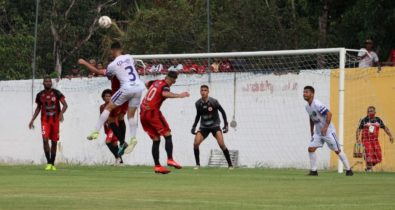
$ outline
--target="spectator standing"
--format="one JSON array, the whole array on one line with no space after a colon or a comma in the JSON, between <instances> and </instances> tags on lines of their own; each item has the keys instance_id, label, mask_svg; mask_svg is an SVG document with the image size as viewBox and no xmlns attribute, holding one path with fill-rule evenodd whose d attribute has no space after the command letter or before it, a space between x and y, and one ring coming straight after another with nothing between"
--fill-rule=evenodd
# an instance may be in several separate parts
<instances>
[{"instance_id":1,"label":"spectator standing","mask_svg":"<svg viewBox=\"0 0 395 210\"><path fill-rule=\"evenodd\" d=\"M172 71L179 72L183 70L183 65L180 63L179 62L177 59L172 59L171 61L172 65L168 68L168 71Z\"/></svg>"},{"instance_id":2,"label":"spectator standing","mask_svg":"<svg viewBox=\"0 0 395 210\"><path fill-rule=\"evenodd\" d=\"M377 55L373 50L373 42L371 39L367 39L365 42L365 48L361 48L359 52L358 53L359 64L359 68L363 68L377 66L380 68L379 63L379 59Z\"/></svg>"}]
</instances>

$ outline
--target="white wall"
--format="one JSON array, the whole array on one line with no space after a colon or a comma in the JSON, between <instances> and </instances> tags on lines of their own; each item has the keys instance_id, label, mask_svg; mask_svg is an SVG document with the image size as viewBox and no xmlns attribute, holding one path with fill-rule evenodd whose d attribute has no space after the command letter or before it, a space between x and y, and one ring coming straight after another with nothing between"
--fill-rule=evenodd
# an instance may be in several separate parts
<instances>
[{"instance_id":1,"label":"white wall","mask_svg":"<svg viewBox=\"0 0 395 210\"><path fill-rule=\"evenodd\" d=\"M304 108L305 103L302 97L302 90L305 85L313 85L316 89L316 97L320 98L325 104L329 105L329 77L327 72L302 71L299 75L291 74L278 76L261 74L243 73L237 73L235 118L238 124L236 129L231 128L228 134L225 134L225 142L229 149L235 149L239 150L240 165L251 167L259 166L308 168L307 146L310 140L309 131L308 117ZM98 107L102 102L100 96L102 90L111 86L105 78L85 79L62 80L54 84L66 97L69 107L65 115L65 120L61 126L62 153L60 158L65 162L88 164L104 164L113 163L113 158L104 143L104 134L102 133L98 140L92 142L85 139L94 126L99 113ZM32 114L31 91L31 81L1 81L0 86L0 119L0 161L12 163L43 163L45 159L43 154L40 130L40 121L38 117L35 123L36 129L30 131L27 127ZM190 91L192 97L184 99L167 99L162 106L162 111L169 123L173 133L174 151L174 158L184 165L194 165L194 158L192 146L194 136L189 133L196 113L194 103L199 97L199 88L201 84L208 84L207 75L180 75L176 85L171 88L173 92ZM226 111L230 123L233 117L234 88L233 73L212 74L210 89L210 95L218 99ZM151 141L140 126L137 133L138 143L134 152L125 158L126 164L152 165L151 146ZM214 138L210 136L201 146L201 162L203 166L207 164L210 149L219 149ZM319 164L321 168L329 166L329 150L325 148L319 153ZM41 80L36 80L34 95L42 89ZM166 155L163 142L161 148L161 160L163 164ZM151 75L142 80L154 79Z\"/></svg>"}]
</instances>

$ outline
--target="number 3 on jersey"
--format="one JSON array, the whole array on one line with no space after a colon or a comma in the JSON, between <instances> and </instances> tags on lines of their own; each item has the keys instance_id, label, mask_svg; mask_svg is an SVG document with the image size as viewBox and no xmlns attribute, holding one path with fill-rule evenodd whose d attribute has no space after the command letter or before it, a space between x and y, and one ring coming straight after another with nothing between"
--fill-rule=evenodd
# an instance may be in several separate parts
<instances>
[{"instance_id":1,"label":"number 3 on jersey","mask_svg":"<svg viewBox=\"0 0 395 210\"><path fill-rule=\"evenodd\" d=\"M136 80L136 75L134 73L134 68L132 66L128 66L124 68L126 69L124 70L128 71L128 74L132 76L131 77L129 80L133 82L134 81Z\"/></svg>"}]
</instances>

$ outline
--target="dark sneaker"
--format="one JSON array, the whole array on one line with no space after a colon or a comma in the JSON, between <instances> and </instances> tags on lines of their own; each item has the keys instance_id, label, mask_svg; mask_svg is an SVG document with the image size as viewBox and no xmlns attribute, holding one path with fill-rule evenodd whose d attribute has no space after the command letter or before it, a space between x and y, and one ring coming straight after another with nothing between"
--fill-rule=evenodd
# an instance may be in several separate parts
<instances>
[{"instance_id":1,"label":"dark sneaker","mask_svg":"<svg viewBox=\"0 0 395 210\"><path fill-rule=\"evenodd\" d=\"M310 171L308 175L311 176L318 176L318 172L316 171Z\"/></svg>"},{"instance_id":2,"label":"dark sneaker","mask_svg":"<svg viewBox=\"0 0 395 210\"><path fill-rule=\"evenodd\" d=\"M346 170L346 176L353 176L354 174L352 170L350 169L351 170Z\"/></svg>"}]
</instances>

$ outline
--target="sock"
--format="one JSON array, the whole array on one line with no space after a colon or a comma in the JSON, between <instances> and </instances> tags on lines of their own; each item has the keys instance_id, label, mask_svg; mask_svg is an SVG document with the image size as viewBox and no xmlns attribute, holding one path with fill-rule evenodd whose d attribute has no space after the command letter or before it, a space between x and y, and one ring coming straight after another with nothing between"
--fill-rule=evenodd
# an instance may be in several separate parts
<instances>
[{"instance_id":1,"label":"sock","mask_svg":"<svg viewBox=\"0 0 395 210\"><path fill-rule=\"evenodd\" d=\"M350 170L350 166L347 158L344 152L342 150L338 155L343 164L346 169L346 170Z\"/></svg>"},{"instance_id":2,"label":"sock","mask_svg":"<svg viewBox=\"0 0 395 210\"><path fill-rule=\"evenodd\" d=\"M128 119L129 125L129 130L131 139L132 138L136 137L137 128L138 124L136 119L134 118L130 118Z\"/></svg>"},{"instance_id":3,"label":"sock","mask_svg":"<svg viewBox=\"0 0 395 210\"><path fill-rule=\"evenodd\" d=\"M196 165L200 166L200 156L199 158L200 153L199 148L194 148L194 153L195 157Z\"/></svg>"},{"instance_id":4,"label":"sock","mask_svg":"<svg viewBox=\"0 0 395 210\"><path fill-rule=\"evenodd\" d=\"M57 142L53 141L52 140L51 147L51 157L50 164L55 165L54 163L56 158L57 144Z\"/></svg>"},{"instance_id":5,"label":"sock","mask_svg":"<svg viewBox=\"0 0 395 210\"><path fill-rule=\"evenodd\" d=\"M116 158L118 158L118 149L110 142L109 142L105 144L107 145L107 146L111 152L114 156Z\"/></svg>"},{"instance_id":6,"label":"sock","mask_svg":"<svg viewBox=\"0 0 395 210\"><path fill-rule=\"evenodd\" d=\"M43 147L45 155L47 162L47 164L50 164L51 163L50 150L49 146L48 141L43 140Z\"/></svg>"},{"instance_id":7,"label":"sock","mask_svg":"<svg viewBox=\"0 0 395 210\"><path fill-rule=\"evenodd\" d=\"M112 130L114 134L118 139L121 146L125 141L125 136L126 126L124 120L121 120L118 122L118 126L115 122L109 124L109 126Z\"/></svg>"},{"instance_id":8,"label":"sock","mask_svg":"<svg viewBox=\"0 0 395 210\"><path fill-rule=\"evenodd\" d=\"M233 166L230 158L230 154L228 149L226 147L223 151L225 157L227 161L229 167Z\"/></svg>"},{"instance_id":9,"label":"sock","mask_svg":"<svg viewBox=\"0 0 395 210\"><path fill-rule=\"evenodd\" d=\"M317 171L317 160L316 153L314 152L309 152L309 156L310 160L311 171Z\"/></svg>"},{"instance_id":10,"label":"sock","mask_svg":"<svg viewBox=\"0 0 395 210\"><path fill-rule=\"evenodd\" d=\"M153 141L152 150L152 155L154 160L155 166L156 166L160 165L159 158L159 150L160 140L156 141Z\"/></svg>"},{"instance_id":11,"label":"sock","mask_svg":"<svg viewBox=\"0 0 395 210\"><path fill-rule=\"evenodd\" d=\"M110 114L110 110L109 112L106 108L101 114L98 121L97 122L96 126L95 127L95 131L100 131L100 130L103 125L107 120Z\"/></svg>"},{"instance_id":12,"label":"sock","mask_svg":"<svg viewBox=\"0 0 395 210\"><path fill-rule=\"evenodd\" d=\"M165 151L166 149L168 159L173 159L172 154L173 150L172 137L171 135L167 136L165 138Z\"/></svg>"}]
</instances>

